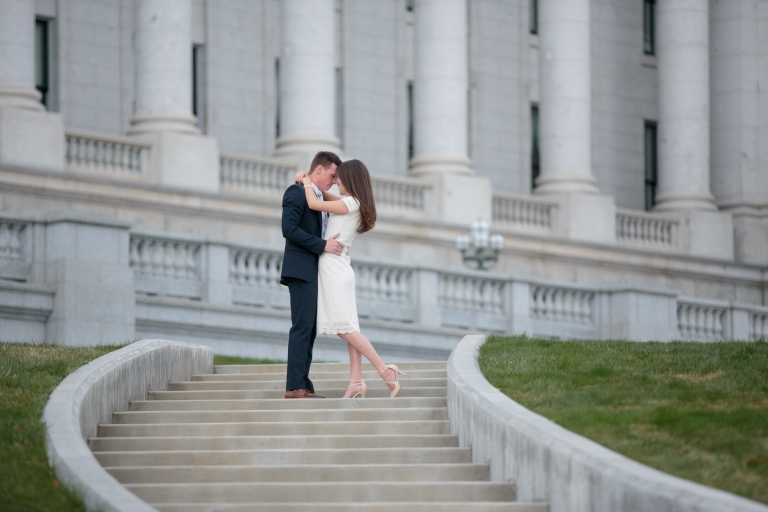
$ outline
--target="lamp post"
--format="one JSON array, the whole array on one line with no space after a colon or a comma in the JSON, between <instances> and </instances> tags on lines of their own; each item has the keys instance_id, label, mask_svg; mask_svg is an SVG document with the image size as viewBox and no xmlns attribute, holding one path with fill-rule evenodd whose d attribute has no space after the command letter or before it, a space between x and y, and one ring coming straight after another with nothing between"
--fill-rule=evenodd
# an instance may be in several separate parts
<instances>
[{"instance_id":1,"label":"lamp post","mask_svg":"<svg viewBox=\"0 0 768 512\"><path fill-rule=\"evenodd\" d=\"M490 225L482 219L478 219L470 224L470 236L464 235L459 235L456 239L456 247L461 253L464 264L468 267L477 270L489 270L495 266L498 261L498 257L499 251L504 247L504 238L498 234L490 235Z\"/></svg>"}]
</instances>

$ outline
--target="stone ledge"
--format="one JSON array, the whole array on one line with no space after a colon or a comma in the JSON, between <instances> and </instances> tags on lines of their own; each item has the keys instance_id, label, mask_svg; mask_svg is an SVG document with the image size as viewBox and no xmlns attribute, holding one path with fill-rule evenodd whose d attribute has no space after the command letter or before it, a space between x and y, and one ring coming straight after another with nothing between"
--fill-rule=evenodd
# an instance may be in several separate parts
<instances>
[{"instance_id":1,"label":"stone ledge","mask_svg":"<svg viewBox=\"0 0 768 512\"><path fill-rule=\"evenodd\" d=\"M478 350L485 340L485 335L465 336L450 357L447 368L448 405L451 434L458 434L460 446L471 446L473 462L490 463L492 481L515 481L518 501L548 501L550 512L634 512L649 511L718 512L724 510L743 512L767 512L768 507L760 503L667 474L634 461L570 431L525 408L493 387L481 373L477 360Z\"/></svg>"},{"instance_id":2,"label":"stone ledge","mask_svg":"<svg viewBox=\"0 0 768 512\"><path fill-rule=\"evenodd\" d=\"M166 390L170 381L189 380L194 373L213 373L213 352L207 347L166 340L143 340L103 356L83 366L65 378L52 394L44 410L42 420L46 426L46 447L50 464L63 484L78 492L88 509L109 512L148 512L156 510L135 496L104 470L93 455L87 444L88 437L95 436L99 423L111 422L112 412L128 410L130 400L146 400L149 390Z\"/></svg>"}]
</instances>

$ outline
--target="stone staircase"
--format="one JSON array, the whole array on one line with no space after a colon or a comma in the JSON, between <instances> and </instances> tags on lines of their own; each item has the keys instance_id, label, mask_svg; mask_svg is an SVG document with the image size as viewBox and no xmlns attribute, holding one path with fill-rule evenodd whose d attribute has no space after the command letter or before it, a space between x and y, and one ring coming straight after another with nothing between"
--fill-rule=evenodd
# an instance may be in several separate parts
<instances>
[{"instance_id":1,"label":"stone staircase","mask_svg":"<svg viewBox=\"0 0 768 512\"><path fill-rule=\"evenodd\" d=\"M470 448L459 448L457 436L449 434L446 401L446 362L398 363L408 377L401 377L402 391L395 400L371 366L365 365L363 377L369 387L366 399L340 400L348 381L348 363L313 364L311 376L318 392L329 398L325 400L284 400L285 365L242 365L217 366L213 375L196 375L191 382L171 383L169 391L151 391L150 400L133 402L129 412L114 413L113 424L99 425L99 437L90 439L90 447L104 468L136 495L160 511L382 511L386 510L546 512L546 503L515 503L515 483L489 481L489 465L471 463Z\"/></svg>"}]
</instances>

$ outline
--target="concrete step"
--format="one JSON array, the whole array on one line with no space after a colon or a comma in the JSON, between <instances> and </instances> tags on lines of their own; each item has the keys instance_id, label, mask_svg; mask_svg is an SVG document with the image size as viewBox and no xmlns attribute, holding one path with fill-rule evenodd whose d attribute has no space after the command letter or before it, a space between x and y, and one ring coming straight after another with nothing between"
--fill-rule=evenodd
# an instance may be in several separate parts
<instances>
[{"instance_id":1,"label":"concrete step","mask_svg":"<svg viewBox=\"0 0 768 512\"><path fill-rule=\"evenodd\" d=\"M284 399L284 388L271 390L210 390L188 391L150 391L150 398L161 400L207 400L230 399ZM446 387L413 387L409 384L401 383L402 387L400 393L396 399L415 397L436 397L445 398L447 391ZM389 390L385 388L374 388L367 391L366 400L370 398L389 398ZM329 398L341 398L347 389L343 388L317 390L320 394Z\"/></svg>"},{"instance_id":2,"label":"concrete step","mask_svg":"<svg viewBox=\"0 0 768 512\"><path fill-rule=\"evenodd\" d=\"M174 391L207 390L285 390L285 379L280 380L258 381L207 381L173 382L169 384L169 390ZM446 378L400 378L401 388L412 387L446 387ZM348 385L348 379L338 379L334 380L313 380L315 391L320 394L327 389L345 389ZM388 389L382 379L365 381L369 389Z\"/></svg>"},{"instance_id":3,"label":"concrete step","mask_svg":"<svg viewBox=\"0 0 768 512\"><path fill-rule=\"evenodd\" d=\"M466 448L357 448L353 449L299 449L233 450L142 451L108 452L94 452L94 455L103 467L158 466L218 465L223 466L233 465L306 464L348 464L352 465L377 463L378 464L443 464L470 463L470 450Z\"/></svg>"},{"instance_id":4,"label":"concrete step","mask_svg":"<svg viewBox=\"0 0 768 512\"><path fill-rule=\"evenodd\" d=\"M263 365L223 365L215 366L214 372L218 374L247 373L282 373L284 376L286 372L286 364L267 364ZM447 362L443 361L441 362L387 362L387 364L394 364L406 373L413 370L446 370ZM311 367L311 371L318 372L349 372L349 363L312 363ZM362 368L363 372L375 372L373 366L369 363L363 363Z\"/></svg>"},{"instance_id":5,"label":"concrete step","mask_svg":"<svg viewBox=\"0 0 768 512\"><path fill-rule=\"evenodd\" d=\"M385 398L372 398L367 396L365 400L358 399L352 400L343 399L305 400L266 399L256 400L251 399L229 400L225 399L217 400L157 400L133 401L130 405L131 411L183 411L226 410L230 411L239 410L258 411L326 409L338 410L345 409L402 408L447 407L447 399L435 397L419 397L405 398L398 396L396 400Z\"/></svg>"},{"instance_id":6,"label":"concrete step","mask_svg":"<svg viewBox=\"0 0 768 512\"><path fill-rule=\"evenodd\" d=\"M118 451L228 450L290 449L393 448L422 447L458 447L458 436L446 434L444 435L367 435L349 436L345 435L311 436L219 436L197 437L99 437L89 439L89 446L93 452Z\"/></svg>"},{"instance_id":7,"label":"concrete step","mask_svg":"<svg viewBox=\"0 0 768 512\"><path fill-rule=\"evenodd\" d=\"M448 420L446 408L383 408L381 409L341 409L256 411L134 411L113 413L113 424L148 424L171 423L234 423L257 422L302 422L363 421L444 421Z\"/></svg>"},{"instance_id":8,"label":"concrete step","mask_svg":"<svg viewBox=\"0 0 768 512\"><path fill-rule=\"evenodd\" d=\"M216 466L106 467L107 471L123 484L148 483L284 482L393 481L489 481L489 465L479 464L387 464L325 465L272 465Z\"/></svg>"},{"instance_id":9,"label":"concrete step","mask_svg":"<svg viewBox=\"0 0 768 512\"><path fill-rule=\"evenodd\" d=\"M246 503L232 504L210 503L156 503L152 504L159 512L395 512L399 511L438 512L548 512L547 503L497 502L398 502L374 503L369 502L327 503Z\"/></svg>"},{"instance_id":10,"label":"concrete step","mask_svg":"<svg viewBox=\"0 0 768 512\"><path fill-rule=\"evenodd\" d=\"M215 373L213 374L201 374L193 376L193 381L257 381L280 380L285 381L286 377L286 373L235 373L223 374ZM313 382L317 380L349 380L349 369L344 371L332 372L320 372L310 371L310 378ZM445 379L447 375L446 369L439 370L413 370L406 372L408 376L400 378L440 378ZM376 371L363 372L362 378L367 381L382 380Z\"/></svg>"},{"instance_id":11,"label":"concrete step","mask_svg":"<svg viewBox=\"0 0 768 512\"><path fill-rule=\"evenodd\" d=\"M353 422L306 422L302 424L278 422L248 423L163 424L131 424L127 425L105 424L99 425L98 433L100 437L128 437L132 436L151 437L184 436L203 436L220 435L224 436L265 435L348 435L374 434L387 435L397 434L404 435L448 434L448 421L355 421Z\"/></svg>"},{"instance_id":12,"label":"concrete step","mask_svg":"<svg viewBox=\"0 0 768 512\"><path fill-rule=\"evenodd\" d=\"M513 484L496 482L351 482L325 482L321 483L307 482L294 482L282 483L270 482L266 483L166 484L129 484L125 487L148 503L182 503L213 502L230 503L258 501L263 502L361 502L412 501L416 502L443 501L511 501L515 499L515 489Z\"/></svg>"}]
</instances>

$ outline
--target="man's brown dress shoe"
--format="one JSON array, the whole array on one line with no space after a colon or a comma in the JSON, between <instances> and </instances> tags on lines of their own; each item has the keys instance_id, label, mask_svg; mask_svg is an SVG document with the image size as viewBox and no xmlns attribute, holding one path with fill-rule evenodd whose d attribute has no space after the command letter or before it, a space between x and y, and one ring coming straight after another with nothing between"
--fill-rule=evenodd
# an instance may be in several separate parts
<instances>
[{"instance_id":1,"label":"man's brown dress shoe","mask_svg":"<svg viewBox=\"0 0 768 512\"><path fill-rule=\"evenodd\" d=\"M326 398L316 394L305 389L296 389L294 390L289 390L285 392L285 399L294 398Z\"/></svg>"}]
</instances>

